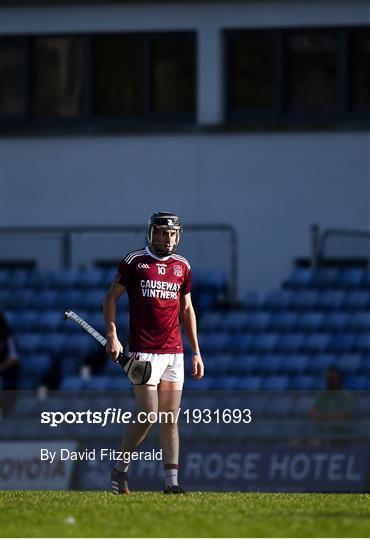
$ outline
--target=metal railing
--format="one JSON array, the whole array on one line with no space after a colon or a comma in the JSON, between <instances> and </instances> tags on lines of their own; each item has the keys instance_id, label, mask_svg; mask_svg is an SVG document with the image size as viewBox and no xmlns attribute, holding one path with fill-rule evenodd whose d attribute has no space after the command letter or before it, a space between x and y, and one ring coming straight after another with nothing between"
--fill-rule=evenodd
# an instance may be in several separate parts
<instances>
[{"instance_id":1,"label":"metal railing","mask_svg":"<svg viewBox=\"0 0 370 540\"><path fill-rule=\"evenodd\" d=\"M143 235L139 238L144 239L146 235L146 228L142 226L73 226L63 227L58 226L54 227L0 227L0 236L9 236L12 238L25 236L26 238L52 236L59 243L58 254L58 267L66 269L74 266L74 255L75 241L83 235L90 235L97 234L112 235L116 234L125 235L132 234ZM225 256L225 245L222 250L218 244L219 251L217 255L219 263L227 257L228 291L228 300L233 303L236 299L238 280L238 240L236 231L234 227L228 224L209 224L205 225L197 224L192 225L186 225L185 229L186 233L222 233L227 235L228 239L229 254ZM24 259L24 253L20 245L18 257L14 255L10 258L14 260L21 258ZM7 260L3 253L4 249L0 249L0 259ZM197 261L192 258L193 267L197 269ZM213 263L210 259L210 265L214 266L217 262ZM31 255L36 260L37 256ZM210 250L213 254L216 250ZM115 257L119 257L116 252ZM112 255L109 260L113 259Z\"/></svg>"},{"instance_id":2,"label":"metal railing","mask_svg":"<svg viewBox=\"0 0 370 540\"><path fill-rule=\"evenodd\" d=\"M368 265L370 262L370 231L361 230L339 229L327 229L322 232L317 224L311 226L311 255L313 267L317 267L322 262L330 258L346 258L368 260Z\"/></svg>"}]
</instances>

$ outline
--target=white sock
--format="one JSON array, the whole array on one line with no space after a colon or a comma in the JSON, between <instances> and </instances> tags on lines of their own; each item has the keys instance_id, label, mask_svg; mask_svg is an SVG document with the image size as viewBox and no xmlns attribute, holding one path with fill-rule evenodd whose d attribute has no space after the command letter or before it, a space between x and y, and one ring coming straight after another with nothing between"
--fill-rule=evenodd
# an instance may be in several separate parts
<instances>
[{"instance_id":1,"label":"white sock","mask_svg":"<svg viewBox=\"0 0 370 540\"><path fill-rule=\"evenodd\" d=\"M126 462L123 460L118 460L114 466L114 467L117 471L124 472L128 472L128 470L130 462Z\"/></svg>"},{"instance_id":2,"label":"white sock","mask_svg":"<svg viewBox=\"0 0 370 540\"><path fill-rule=\"evenodd\" d=\"M178 485L178 467L173 468L173 466L164 469L164 476L165 486L168 487L175 485Z\"/></svg>"}]
</instances>

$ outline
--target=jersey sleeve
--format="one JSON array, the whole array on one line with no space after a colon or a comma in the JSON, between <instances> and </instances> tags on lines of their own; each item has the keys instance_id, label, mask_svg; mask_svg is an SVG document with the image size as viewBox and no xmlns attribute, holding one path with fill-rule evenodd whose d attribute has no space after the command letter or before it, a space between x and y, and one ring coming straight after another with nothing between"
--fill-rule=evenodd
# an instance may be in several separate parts
<instances>
[{"instance_id":1,"label":"jersey sleeve","mask_svg":"<svg viewBox=\"0 0 370 540\"><path fill-rule=\"evenodd\" d=\"M181 294L181 296L183 296L187 294L191 291L191 270L189 269L188 268L185 274L185 278L180 290Z\"/></svg>"},{"instance_id":2,"label":"jersey sleeve","mask_svg":"<svg viewBox=\"0 0 370 540\"><path fill-rule=\"evenodd\" d=\"M118 266L117 271L115 275L114 281L119 284L127 288L130 282L131 276L131 268L129 264L123 259Z\"/></svg>"}]
</instances>

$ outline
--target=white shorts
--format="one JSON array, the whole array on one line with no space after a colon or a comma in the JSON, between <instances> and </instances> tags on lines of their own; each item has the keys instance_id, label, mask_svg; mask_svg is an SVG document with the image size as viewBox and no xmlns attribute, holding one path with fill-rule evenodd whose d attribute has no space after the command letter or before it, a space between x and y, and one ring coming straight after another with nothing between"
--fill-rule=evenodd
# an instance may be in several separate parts
<instances>
[{"instance_id":1,"label":"white shorts","mask_svg":"<svg viewBox=\"0 0 370 540\"><path fill-rule=\"evenodd\" d=\"M184 357L183 353L166 354L148 353L135 352L137 353L128 352L130 357L133 353L139 361L147 361L151 362L152 370L151 376L149 380L146 384L149 385L158 385L161 380L163 380L178 383L184 383Z\"/></svg>"}]
</instances>

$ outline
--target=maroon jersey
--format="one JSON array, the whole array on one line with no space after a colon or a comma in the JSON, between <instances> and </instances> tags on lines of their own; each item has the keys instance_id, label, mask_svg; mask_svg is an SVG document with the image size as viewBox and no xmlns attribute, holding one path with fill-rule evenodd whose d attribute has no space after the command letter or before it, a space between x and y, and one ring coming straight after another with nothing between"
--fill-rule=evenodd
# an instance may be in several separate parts
<instances>
[{"instance_id":1,"label":"maroon jersey","mask_svg":"<svg viewBox=\"0 0 370 540\"><path fill-rule=\"evenodd\" d=\"M115 278L116 282L126 287L128 293L130 310L130 327L129 350L133 352L166 353L182 353L183 349L179 323L180 297L189 293L191 286L191 272L189 262L183 257L176 254L162 258L155 257L147 247L140 250L131 252L121 261Z\"/></svg>"}]
</instances>

